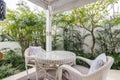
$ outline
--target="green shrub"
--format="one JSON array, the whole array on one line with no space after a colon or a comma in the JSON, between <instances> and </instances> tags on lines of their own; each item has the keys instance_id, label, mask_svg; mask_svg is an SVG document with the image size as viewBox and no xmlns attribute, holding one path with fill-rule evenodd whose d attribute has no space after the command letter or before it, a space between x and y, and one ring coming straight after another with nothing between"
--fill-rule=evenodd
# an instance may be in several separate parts
<instances>
[{"instance_id":1,"label":"green shrub","mask_svg":"<svg viewBox=\"0 0 120 80\"><path fill-rule=\"evenodd\" d=\"M100 52L111 53L117 53L118 52L120 48L119 49L120 45L120 29L113 29L113 25L109 23L110 24L106 24L103 28L103 30L97 30L97 34L98 36L96 38L97 45L99 46L99 49L96 49L97 52L102 53Z\"/></svg>"},{"instance_id":2,"label":"green shrub","mask_svg":"<svg viewBox=\"0 0 120 80\"><path fill-rule=\"evenodd\" d=\"M106 53L107 56L112 56L114 58L114 62L111 68L116 70L120 70L120 53ZM93 59L92 60L96 58L99 54L93 55L90 53L86 53L79 51L75 51L75 52L77 56L81 56L89 59ZM78 60L77 59L77 64L82 65L88 67L89 67L88 64L85 63L85 62Z\"/></svg>"},{"instance_id":3,"label":"green shrub","mask_svg":"<svg viewBox=\"0 0 120 80\"><path fill-rule=\"evenodd\" d=\"M17 54L12 50L9 50L4 56L4 57L0 62L0 79L7 77L20 72L24 70L25 70L25 63L24 58L21 58L23 57Z\"/></svg>"},{"instance_id":4,"label":"green shrub","mask_svg":"<svg viewBox=\"0 0 120 80\"><path fill-rule=\"evenodd\" d=\"M13 74L15 69L11 67L13 66L10 64L5 64L7 65L2 65L0 68L0 79L5 78L3 77L7 77Z\"/></svg>"},{"instance_id":5,"label":"green shrub","mask_svg":"<svg viewBox=\"0 0 120 80\"><path fill-rule=\"evenodd\" d=\"M85 53L81 51L74 51L72 52L76 53L77 57L78 56L84 57L90 59L96 59L94 58L98 55L93 55L90 53ZM90 67L88 64L81 60L77 60L77 62L76 60L77 64L87 67Z\"/></svg>"},{"instance_id":6,"label":"green shrub","mask_svg":"<svg viewBox=\"0 0 120 80\"><path fill-rule=\"evenodd\" d=\"M114 62L112 68L113 69L120 70L120 52L118 53L107 53L107 55L112 56L114 58Z\"/></svg>"}]
</instances>

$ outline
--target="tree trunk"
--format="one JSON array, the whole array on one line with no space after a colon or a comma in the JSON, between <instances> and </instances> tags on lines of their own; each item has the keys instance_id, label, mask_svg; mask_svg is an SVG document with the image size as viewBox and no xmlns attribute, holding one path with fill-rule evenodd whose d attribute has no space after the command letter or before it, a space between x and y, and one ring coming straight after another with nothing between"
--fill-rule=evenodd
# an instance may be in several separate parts
<instances>
[{"instance_id":1,"label":"tree trunk","mask_svg":"<svg viewBox=\"0 0 120 80\"><path fill-rule=\"evenodd\" d=\"M95 38L93 30L91 32L92 39L93 43L92 41L91 52L94 56L95 54L94 48L95 46Z\"/></svg>"}]
</instances>

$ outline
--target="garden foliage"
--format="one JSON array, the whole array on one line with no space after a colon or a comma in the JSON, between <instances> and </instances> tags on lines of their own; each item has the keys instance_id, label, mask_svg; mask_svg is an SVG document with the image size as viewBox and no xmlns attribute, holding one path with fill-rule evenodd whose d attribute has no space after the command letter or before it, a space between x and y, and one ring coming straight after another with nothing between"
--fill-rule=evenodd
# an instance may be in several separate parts
<instances>
[{"instance_id":1,"label":"garden foliage","mask_svg":"<svg viewBox=\"0 0 120 80\"><path fill-rule=\"evenodd\" d=\"M9 50L9 52L8 50L6 54L4 54L4 58L0 61L0 79L3 79L4 78L12 75L20 72L24 70L25 70L25 62L23 58L21 58L23 57L17 54L12 50Z\"/></svg>"},{"instance_id":2,"label":"garden foliage","mask_svg":"<svg viewBox=\"0 0 120 80\"><path fill-rule=\"evenodd\" d=\"M69 13L65 14L66 13L61 14L57 14L53 16L53 20L52 23L58 27L63 29L63 34L61 35L58 34L56 30L55 35L53 35L53 46L52 46L54 50L61 45L57 45L58 42L62 42L63 40L64 46L63 44L64 50L75 52L77 56L82 56L90 59L94 59L97 56L102 53L106 53L106 55L113 56L115 60L113 65L112 68L115 69L120 69L120 50L119 52L120 46L120 30L112 30L112 27L119 24L120 19L119 17L114 19L114 21L109 20L112 24L107 23L103 23L103 19L106 14L107 16L106 6L109 6L107 5L112 4L118 0L106 0L106 4L102 6L102 3L100 2L95 3L95 5L92 4L87 6L84 6L81 8L76 9ZM24 57L24 52L26 48L32 45L33 46L42 46L45 50L45 41L46 43L45 36L45 15L43 12L39 12L37 13L33 11L31 11L29 7L27 7L23 2L22 4L18 4L19 6L17 10L7 10L7 19L1 24L4 26L3 33L6 35L8 35L12 36L12 40L14 39L15 41L19 42L22 48L22 54ZM11 75L19 72L24 70L25 69L25 65L24 58L16 54L15 52L10 50L6 55L5 53L4 59L0 61L0 78L2 78L7 77ZM84 40L91 34L93 39L93 44L91 48L91 53L85 53L84 50L83 46L88 46L88 44L84 43ZM80 27L86 29L90 34L85 34L83 36L79 30L75 30L75 27ZM95 31L93 30L97 27L100 27L104 29L100 30ZM80 61L77 63L88 66L84 63ZM95 45L96 43L99 47L99 49L95 49ZM4 42L4 37L6 36L2 35L0 37L3 37L3 39L0 40ZM7 37L10 41L11 39L10 37ZM95 34L96 31L97 36L93 35Z\"/></svg>"}]
</instances>

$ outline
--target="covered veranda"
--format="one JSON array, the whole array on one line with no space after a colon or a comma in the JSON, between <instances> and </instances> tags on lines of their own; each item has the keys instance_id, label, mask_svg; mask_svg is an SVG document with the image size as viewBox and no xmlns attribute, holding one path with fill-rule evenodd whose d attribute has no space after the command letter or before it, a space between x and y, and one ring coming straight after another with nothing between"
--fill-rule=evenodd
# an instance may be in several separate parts
<instances>
[{"instance_id":1,"label":"covered veranda","mask_svg":"<svg viewBox=\"0 0 120 80\"><path fill-rule=\"evenodd\" d=\"M79 0L78 0L74 2L74 0L68 0L68 2L63 0L40 0L42 1L34 0L29 0L32 2L44 8L45 10L46 8L46 51L50 51L52 50L51 46L52 46L51 42L52 44L52 34L51 36L52 31L51 33L52 29L51 31L52 23L51 25L52 21L51 23L52 15L53 15L57 13L63 12L69 10L77 8L83 5L88 4L92 2L94 2L97 0L89 0L88 2L83 0L83 2ZM16 80L27 80L27 76L25 71L23 72L22 72L13 76L8 77L10 78L2 79L5 80L10 80L14 78ZM119 80L119 76L120 72L115 70L111 70L108 75L107 80ZM35 80L35 77L34 72L35 74L35 69L33 68L31 69L29 69L29 73L31 74L28 74L32 77L29 77L33 80ZM59 3L58 3L56 2L61 2ZM63 4L59 4L61 3L62 3Z\"/></svg>"}]
</instances>

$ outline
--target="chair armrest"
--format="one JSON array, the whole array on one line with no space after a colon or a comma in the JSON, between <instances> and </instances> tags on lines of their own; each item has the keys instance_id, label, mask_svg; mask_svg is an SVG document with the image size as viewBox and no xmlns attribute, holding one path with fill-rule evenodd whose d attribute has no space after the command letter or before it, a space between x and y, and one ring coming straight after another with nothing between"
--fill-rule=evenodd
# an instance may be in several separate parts
<instances>
[{"instance_id":1,"label":"chair armrest","mask_svg":"<svg viewBox=\"0 0 120 80\"><path fill-rule=\"evenodd\" d=\"M81 76L79 77L83 77L85 75L79 72L79 71L68 65L63 65L58 68L56 73L58 74L56 76L57 80L62 80L62 71L65 70L75 74L76 75Z\"/></svg>"},{"instance_id":2,"label":"chair armrest","mask_svg":"<svg viewBox=\"0 0 120 80\"><path fill-rule=\"evenodd\" d=\"M76 59L79 59L85 62L91 66L93 61L93 60L88 59L83 57L77 56Z\"/></svg>"}]
</instances>

